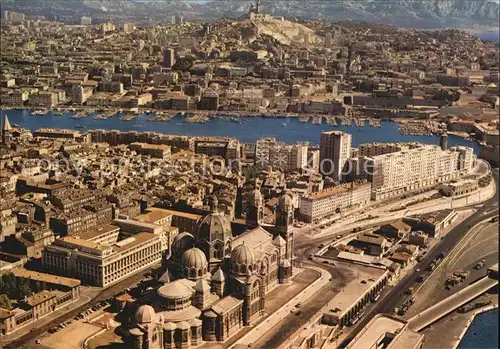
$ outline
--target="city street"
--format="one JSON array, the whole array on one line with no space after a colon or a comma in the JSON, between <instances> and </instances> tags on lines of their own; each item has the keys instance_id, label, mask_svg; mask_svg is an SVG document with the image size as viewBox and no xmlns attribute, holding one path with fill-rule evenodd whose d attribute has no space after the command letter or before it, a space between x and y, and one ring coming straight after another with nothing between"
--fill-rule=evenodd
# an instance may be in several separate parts
<instances>
[{"instance_id":1,"label":"city street","mask_svg":"<svg viewBox=\"0 0 500 349\"><path fill-rule=\"evenodd\" d=\"M419 289L413 295L414 303L406 313L404 318L409 318L417 314L436 303L462 289L472 282L486 275L487 268L498 262L498 227L497 223L491 223L487 222L478 226L470 235L459 244L437 268L430 277L426 279ZM466 281L448 290L444 287L447 278L451 276L456 270L461 270L471 272ZM477 271L474 267L480 260L485 260L485 266Z\"/></svg>"}]
</instances>

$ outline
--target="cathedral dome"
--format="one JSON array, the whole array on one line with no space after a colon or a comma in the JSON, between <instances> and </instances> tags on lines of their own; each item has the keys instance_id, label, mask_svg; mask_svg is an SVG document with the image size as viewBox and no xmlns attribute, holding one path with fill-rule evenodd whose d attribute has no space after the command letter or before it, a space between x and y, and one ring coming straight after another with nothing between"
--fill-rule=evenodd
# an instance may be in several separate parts
<instances>
[{"instance_id":1,"label":"cathedral dome","mask_svg":"<svg viewBox=\"0 0 500 349\"><path fill-rule=\"evenodd\" d=\"M193 235L187 232L183 232L174 237L174 239L172 244L173 258L178 261L181 257L183 252L193 247L195 242L194 237Z\"/></svg>"},{"instance_id":2,"label":"cathedral dome","mask_svg":"<svg viewBox=\"0 0 500 349\"><path fill-rule=\"evenodd\" d=\"M255 262L255 258L254 254L250 248L246 245L244 243L234 248L231 254L231 260L233 264L243 265L250 266L248 265L253 265Z\"/></svg>"},{"instance_id":3,"label":"cathedral dome","mask_svg":"<svg viewBox=\"0 0 500 349\"><path fill-rule=\"evenodd\" d=\"M227 219L223 213L211 213L203 218L199 224L197 228L197 242L204 239L209 242L212 242L217 239L225 243L227 241L232 237L232 232L230 223Z\"/></svg>"},{"instance_id":4,"label":"cathedral dome","mask_svg":"<svg viewBox=\"0 0 500 349\"><path fill-rule=\"evenodd\" d=\"M207 268L208 263L205 254L200 249L196 248L192 248L186 251L185 251L183 255L182 256L182 263L183 267L190 269L194 268L195 269L202 269Z\"/></svg>"},{"instance_id":5,"label":"cathedral dome","mask_svg":"<svg viewBox=\"0 0 500 349\"><path fill-rule=\"evenodd\" d=\"M154 309L149 305L141 305L137 310L134 317L137 323L143 324L146 323L150 323L154 321L156 317L156 314Z\"/></svg>"}]
</instances>

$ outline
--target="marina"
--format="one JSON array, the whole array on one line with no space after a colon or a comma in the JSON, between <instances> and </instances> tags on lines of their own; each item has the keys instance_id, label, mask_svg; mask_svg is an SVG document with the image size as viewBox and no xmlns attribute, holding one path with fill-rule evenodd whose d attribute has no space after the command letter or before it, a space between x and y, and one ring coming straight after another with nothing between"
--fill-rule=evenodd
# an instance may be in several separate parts
<instances>
[{"instance_id":1,"label":"marina","mask_svg":"<svg viewBox=\"0 0 500 349\"><path fill-rule=\"evenodd\" d=\"M339 117L330 116L326 117L327 123L316 125L309 123L302 123L299 118L270 118L238 116L243 124L230 121L228 116L222 117L207 114L207 123L186 123L186 116L178 112L163 112L151 115L140 114L128 121L122 120L116 116L105 119L96 120L92 117L79 119L72 118L75 112L62 115L55 115L50 112L45 115L32 115L28 110L11 110L7 112L1 110L0 115L8 114L10 120L24 128L34 130L45 127L68 129L74 129L77 124L85 126L85 130L98 129L114 129L124 131L145 131L187 135L233 137L243 142L254 142L261 137L274 137L286 143L294 143L300 141L304 141L319 145L320 132L324 131L335 130L351 133L353 137L353 146L363 143L376 142L421 142L431 144L439 144L439 137L433 134L415 135L400 133L398 122L382 121L378 119L370 119L362 126L353 126L343 125L339 122ZM477 142L449 134L449 146L463 145L473 147L478 155L480 146ZM158 118L160 122L148 122ZM327 125L330 118L331 124ZM285 121L286 126L282 126Z\"/></svg>"}]
</instances>

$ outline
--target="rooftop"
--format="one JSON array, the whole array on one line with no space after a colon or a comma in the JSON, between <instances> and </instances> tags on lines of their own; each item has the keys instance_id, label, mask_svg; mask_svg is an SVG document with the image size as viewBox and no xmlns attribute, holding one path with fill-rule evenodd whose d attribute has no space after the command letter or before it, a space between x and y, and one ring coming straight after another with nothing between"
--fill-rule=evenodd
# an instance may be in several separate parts
<instances>
[{"instance_id":1,"label":"rooftop","mask_svg":"<svg viewBox=\"0 0 500 349\"><path fill-rule=\"evenodd\" d=\"M334 313L329 313L340 318L349 311L352 306L360 299L364 296L365 293L369 290L382 278L389 272L382 269L357 264L355 265L348 263L343 263L337 260L336 265L347 264L352 271L355 277L348 281L346 285L332 298L328 304L328 309L334 309L338 308L341 310Z\"/></svg>"},{"instance_id":2,"label":"rooftop","mask_svg":"<svg viewBox=\"0 0 500 349\"><path fill-rule=\"evenodd\" d=\"M142 232L133 236L133 241L131 238L130 242L122 244L119 244L120 242L113 246L113 251L115 252L119 252L133 248L133 247L152 239L157 238L157 236L151 233L143 232ZM125 239L121 241L125 242Z\"/></svg>"},{"instance_id":3,"label":"rooftop","mask_svg":"<svg viewBox=\"0 0 500 349\"><path fill-rule=\"evenodd\" d=\"M135 216L135 220L142 221L140 222L154 223L159 220L172 216L172 214L163 210L157 209L153 209L147 208L148 212L143 214L136 217Z\"/></svg>"},{"instance_id":4,"label":"rooftop","mask_svg":"<svg viewBox=\"0 0 500 349\"><path fill-rule=\"evenodd\" d=\"M34 307L52 298L56 297L56 293L50 291L44 290L40 292L33 295L29 297L27 297L26 304L31 305L29 306Z\"/></svg>"},{"instance_id":5,"label":"rooftop","mask_svg":"<svg viewBox=\"0 0 500 349\"><path fill-rule=\"evenodd\" d=\"M80 280L49 274L32 271L22 268L14 268L10 271L17 277L29 279L36 280L43 282L61 285L69 287L75 287L81 284Z\"/></svg>"},{"instance_id":6,"label":"rooftop","mask_svg":"<svg viewBox=\"0 0 500 349\"><path fill-rule=\"evenodd\" d=\"M149 210L147 211L160 211L165 213L166 214L170 214L174 216L181 217L194 220L198 220L202 218L204 216L197 214L189 213L173 210L157 208L152 207L147 209Z\"/></svg>"},{"instance_id":7,"label":"rooftop","mask_svg":"<svg viewBox=\"0 0 500 349\"><path fill-rule=\"evenodd\" d=\"M366 326L353 340L347 347L349 349L361 349L372 348L380 339L388 334L395 334L402 330L407 324L407 322L394 317L381 314L383 315L376 315Z\"/></svg>"},{"instance_id":8,"label":"rooftop","mask_svg":"<svg viewBox=\"0 0 500 349\"><path fill-rule=\"evenodd\" d=\"M91 230L86 231L78 234L78 238L85 240L90 240L97 237L108 234L115 231L118 231L119 229L120 228L115 225L109 224L104 224L106 225L99 226Z\"/></svg>"}]
</instances>

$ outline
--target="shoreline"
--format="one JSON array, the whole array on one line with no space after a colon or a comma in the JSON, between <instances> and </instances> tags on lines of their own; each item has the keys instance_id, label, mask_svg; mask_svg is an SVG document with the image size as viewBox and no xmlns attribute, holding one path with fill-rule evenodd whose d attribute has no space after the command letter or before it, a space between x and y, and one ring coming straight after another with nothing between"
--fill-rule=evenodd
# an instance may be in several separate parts
<instances>
[{"instance_id":1,"label":"shoreline","mask_svg":"<svg viewBox=\"0 0 500 349\"><path fill-rule=\"evenodd\" d=\"M453 345L451 349L457 349L466 333L470 327L476 316L482 313L490 311L498 308L498 304L491 304L477 309L472 312L471 316L467 322L467 324Z\"/></svg>"}]
</instances>

